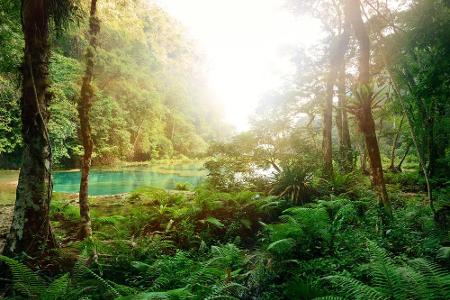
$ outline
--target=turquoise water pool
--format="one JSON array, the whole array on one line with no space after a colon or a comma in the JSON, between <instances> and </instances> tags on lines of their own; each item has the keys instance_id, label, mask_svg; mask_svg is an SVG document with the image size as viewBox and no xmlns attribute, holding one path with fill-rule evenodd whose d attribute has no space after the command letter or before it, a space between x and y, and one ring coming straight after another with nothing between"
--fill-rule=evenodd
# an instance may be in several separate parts
<instances>
[{"instance_id":1,"label":"turquoise water pool","mask_svg":"<svg viewBox=\"0 0 450 300\"><path fill-rule=\"evenodd\" d=\"M127 167L115 169L92 169L89 178L89 195L111 195L129 192L143 186L151 186L166 189L174 189L177 183L188 183L193 186L197 185L207 176L207 171L202 167L202 163L189 163L185 164L175 164L159 165L140 167ZM55 192L74 193L78 193L80 180L80 171L56 171L53 176ZM0 171L0 199L8 200L14 197L15 187L18 175L18 171Z\"/></svg>"}]
</instances>

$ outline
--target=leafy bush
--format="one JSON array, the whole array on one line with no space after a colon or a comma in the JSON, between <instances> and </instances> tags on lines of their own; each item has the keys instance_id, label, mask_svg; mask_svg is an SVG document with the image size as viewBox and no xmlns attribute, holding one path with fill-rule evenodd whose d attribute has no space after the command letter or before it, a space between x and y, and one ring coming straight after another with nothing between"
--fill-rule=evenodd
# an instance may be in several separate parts
<instances>
[{"instance_id":1,"label":"leafy bush","mask_svg":"<svg viewBox=\"0 0 450 300\"><path fill-rule=\"evenodd\" d=\"M420 191L425 189L425 183L418 171L408 171L406 172L395 173L387 172L385 175L385 180L387 184L391 184L399 186L403 191L410 192L415 192Z\"/></svg>"},{"instance_id":2,"label":"leafy bush","mask_svg":"<svg viewBox=\"0 0 450 300\"><path fill-rule=\"evenodd\" d=\"M405 201L405 205L396 209L393 221L386 237L384 246L394 253L399 254L403 253L411 257L420 256L434 256L440 245L441 240L445 239L445 233L442 233L436 225L435 221L431 218L432 212L429 206L425 206L417 201Z\"/></svg>"},{"instance_id":3,"label":"leafy bush","mask_svg":"<svg viewBox=\"0 0 450 300\"><path fill-rule=\"evenodd\" d=\"M390 252L401 257L392 260L395 267L405 271L407 257L429 256L446 264L445 238L435 225L430 208L422 204L421 198L393 190L395 213L389 228L382 237L378 231L377 200L371 192L354 200L355 194L328 195L319 200L313 200L302 206L289 207L293 201L246 190L231 192L221 192L202 185L192 193L180 193L145 187L133 192L128 199L120 199L116 202L94 202L92 213L94 236L89 242L76 242L70 247L79 252L88 247L95 247L99 257L98 265L91 266L89 270L80 269L80 275L69 276L69 291L88 289L85 294L75 294L79 297L86 296L96 299L112 298L135 299L309 299L335 293L340 294L340 287L333 284L334 280L320 280L326 276L341 276L369 293L374 289L381 294L390 292L388 287L382 291L375 284L372 267L374 250L366 251L368 239L373 240ZM59 200L52 205L52 218L62 218L61 226L54 227L59 237L72 230L63 224L77 221L78 206ZM88 291L95 284L101 285L99 291ZM363 296L349 291L350 295ZM69 293L63 298L72 299ZM44 289L49 285L44 279Z\"/></svg>"},{"instance_id":4,"label":"leafy bush","mask_svg":"<svg viewBox=\"0 0 450 300\"><path fill-rule=\"evenodd\" d=\"M342 173L334 172L330 180L325 180L324 178L320 178L316 184L319 194L328 196L331 194L337 196L350 197L348 198L356 199L362 195L367 191L367 187L369 186L368 179L363 177L359 172L356 171L348 173Z\"/></svg>"},{"instance_id":5,"label":"leafy bush","mask_svg":"<svg viewBox=\"0 0 450 300\"><path fill-rule=\"evenodd\" d=\"M191 189L191 187L190 183L184 182L179 182L181 183L177 183L175 189L179 191L187 191Z\"/></svg>"},{"instance_id":6,"label":"leafy bush","mask_svg":"<svg viewBox=\"0 0 450 300\"><path fill-rule=\"evenodd\" d=\"M269 234L270 243L266 249L283 259L293 256L306 258L315 255L323 253L327 250L331 238L330 229L330 223L328 215L325 209L321 208L292 207L284 211L281 217L282 223L269 225L267 227Z\"/></svg>"},{"instance_id":7,"label":"leafy bush","mask_svg":"<svg viewBox=\"0 0 450 300\"><path fill-rule=\"evenodd\" d=\"M313 174L309 167L301 164L293 163L287 165L283 167L282 171L276 175L274 181L272 191L270 192L281 197L284 197L290 200L295 204L303 204L311 200L311 198L315 192L315 191L312 185Z\"/></svg>"}]
</instances>

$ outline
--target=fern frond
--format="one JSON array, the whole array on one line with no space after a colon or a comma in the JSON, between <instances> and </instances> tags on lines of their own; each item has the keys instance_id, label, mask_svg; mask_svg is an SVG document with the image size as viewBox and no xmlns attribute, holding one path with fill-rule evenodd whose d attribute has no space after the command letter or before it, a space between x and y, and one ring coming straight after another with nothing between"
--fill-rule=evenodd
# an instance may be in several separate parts
<instances>
[{"instance_id":1,"label":"fern frond","mask_svg":"<svg viewBox=\"0 0 450 300\"><path fill-rule=\"evenodd\" d=\"M104 216L98 217L93 219L93 222L96 223L104 225L111 225L115 226L119 224L126 219L126 217L118 215L113 215L111 216Z\"/></svg>"},{"instance_id":2,"label":"fern frond","mask_svg":"<svg viewBox=\"0 0 450 300\"><path fill-rule=\"evenodd\" d=\"M194 283L193 284L201 282L204 283L212 283L217 281L224 273L223 269L212 267L207 264L203 265L202 265L200 269L192 275L192 278L190 278L190 282Z\"/></svg>"},{"instance_id":3,"label":"fern frond","mask_svg":"<svg viewBox=\"0 0 450 300\"><path fill-rule=\"evenodd\" d=\"M267 248L268 251L272 251L280 254L285 253L291 250L295 245L295 240L291 238L288 238L284 239L278 240L270 244Z\"/></svg>"},{"instance_id":4,"label":"fern frond","mask_svg":"<svg viewBox=\"0 0 450 300\"><path fill-rule=\"evenodd\" d=\"M246 287L240 284L234 282L230 282L230 283L223 284L218 287L214 289L212 297L224 296L241 297L243 294L247 289ZM216 299L218 298L213 298Z\"/></svg>"},{"instance_id":5,"label":"fern frond","mask_svg":"<svg viewBox=\"0 0 450 300\"><path fill-rule=\"evenodd\" d=\"M0 256L0 262L5 263L9 267L12 274L13 284L13 288L20 293L30 298L35 298L44 293L46 289L46 285L44 280L34 272L27 267L23 264L15 260L5 256Z\"/></svg>"},{"instance_id":6,"label":"fern frond","mask_svg":"<svg viewBox=\"0 0 450 300\"><path fill-rule=\"evenodd\" d=\"M346 299L341 297L335 296L325 296L321 297L317 297L312 299L313 300L342 300Z\"/></svg>"},{"instance_id":7,"label":"fern frond","mask_svg":"<svg viewBox=\"0 0 450 300\"><path fill-rule=\"evenodd\" d=\"M86 271L91 275L109 291L116 296L120 296L120 293L106 280L101 277L91 270L89 268L85 267Z\"/></svg>"},{"instance_id":8,"label":"fern frond","mask_svg":"<svg viewBox=\"0 0 450 300\"><path fill-rule=\"evenodd\" d=\"M409 262L410 266L423 275L423 279L427 287L426 291L428 295L432 296L428 299L446 299L450 293L450 273L449 273L438 265L434 263L421 258L417 258Z\"/></svg>"},{"instance_id":9,"label":"fern frond","mask_svg":"<svg viewBox=\"0 0 450 300\"><path fill-rule=\"evenodd\" d=\"M324 278L329 280L345 295L350 299L373 300L384 300L388 298L374 288L371 287L355 279L343 276L336 275L334 276L329 276Z\"/></svg>"},{"instance_id":10,"label":"fern frond","mask_svg":"<svg viewBox=\"0 0 450 300\"><path fill-rule=\"evenodd\" d=\"M104 279L93 271L84 265L82 259L80 259L76 264L74 268L73 275L75 282L82 282L84 281L86 276L91 277L92 277L112 294L116 297L117 297L121 296L119 292L110 284L110 282Z\"/></svg>"},{"instance_id":11,"label":"fern frond","mask_svg":"<svg viewBox=\"0 0 450 300\"><path fill-rule=\"evenodd\" d=\"M241 250L235 244L230 243L223 246L211 246L211 253L214 257L207 263L215 266L223 268L230 268L241 263L243 255Z\"/></svg>"},{"instance_id":12,"label":"fern frond","mask_svg":"<svg viewBox=\"0 0 450 300\"><path fill-rule=\"evenodd\" d=\"M397 269L398 273L402 276L406 286L415 287L412 289L408 289L404 295L408 299L433 299L429 297L429 290L427 287L423 274L422 274L413 268L409 266L404 266Z\"/></svg>"},{"instance_id":13,"label":"fern frond","mask_svg":"<svg viewBox=\"0 0 450 300\"><path fill-rule=\"evenodd\" d=\"M119 300L160 300L183 299L190 299L193 295L185 288L178 288L180 289L176 289L160 292L149 292L141 293L136 295L132 295L124 297L120 297L116 299Z\"/></svg>"},{"instance_id":14,"label":"fern frond","mask_svg":"<svg viewBox=\"0 0 450 300\"><path fill-rule=\"evenodd\" d=\"M441 247L438 251L436 257L436 258L446 261L444 260L450 261L450 247Z\"/></svg>"},{"instance_id":15,"label":"fern frond","mask_svg":"<svg viewBox=\"0 0 450 300\"><path fill-rule=\"evenodd\" d=\"M40 298L46 300L62 298L66 293L70 283L69 273L66 273L52 282L45 292Z\"/></svg>"},{"instance_id":16,"label":"fern frond","mask_svg":"<svg viewBox=\"0 0 450 300\"><path fill-rule=\"evenodd\" d=\"M140 292L136 289L135 288L124 285L118 284L112 281L109 281L108 279L108 283L121 295L125 296L130 295L134 295L139 293Z\"/></svg>"},{"instance_id":17,"label":"fern frond","mask_svg":"<svg viewBox=\"0 0 450 300\"><path fill-rule=\"evenodd\" d=\"M410 288L407 281L405 281L398 269L398 267L388 255L385 249L382 248L372 241L368 241L368 247L372 262L370 266L373 278L372 280L374 287L378 288L384 295L388 295L392 299L405 299Z\"/></svg>"},{"instance_id":18,"label":"fern frond","mask_svg":"<svg viewBox=\"0 0 450 300\"><path fill-rule=\"evenodd\" d=\"M207 300L238 300L240 299L232 296L226 295L218 295L216 296L211 296L204 299Z\"/></svg>"}]
</instances>

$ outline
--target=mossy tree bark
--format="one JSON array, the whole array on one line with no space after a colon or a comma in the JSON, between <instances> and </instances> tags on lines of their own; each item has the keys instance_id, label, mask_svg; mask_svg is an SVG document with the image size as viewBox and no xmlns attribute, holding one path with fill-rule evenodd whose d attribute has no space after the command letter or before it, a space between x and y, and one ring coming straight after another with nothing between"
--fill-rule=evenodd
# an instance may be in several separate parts
<instances>
[{"instance_id":1,"label":"mossy tree bark","mask_svg":"<svg viewBox=\"0 0 450 300\"><path fill-rule=\"evenodd\" d=\"M48 109L51 99L48 80L48 69L50 53L49 46L49 10L46 0L22 0L22 28L25 40L24 59L21 70L22 74L22 95L20 103L21 110L22 132L24 146L22 162L17 189L13 220L3 253L10 256L25 253L30 257L39 258L48 253L49 249L56 246L51 230L49 219L49 209L52 192L52 184L51 171L52 159L50 143L47 127L49 119L49 113Z\"/></svg>"},{"instance_id":2,"label":"mossy tree bark","mask_svg":"<svg viewBox=\"0 0 450 300\"><path fill-rule=\"evenodd\" d=\"M78 104L78 110L80 121L81 138L84 150L84 152L81 163L81 174L79 198L80 212L80 226L79 237L83 239L92 235L91 220L88 199L88 179L92 161L93 143L89 114L92 106L94 95L92 83L94 68L95 53L97 44L97 37L100 27L99 21L97 17L97 0L92 0L91 4L89 24L89 45L86 52L86 68L82 83L80 100Z\"/></svg>"}]
</instances>

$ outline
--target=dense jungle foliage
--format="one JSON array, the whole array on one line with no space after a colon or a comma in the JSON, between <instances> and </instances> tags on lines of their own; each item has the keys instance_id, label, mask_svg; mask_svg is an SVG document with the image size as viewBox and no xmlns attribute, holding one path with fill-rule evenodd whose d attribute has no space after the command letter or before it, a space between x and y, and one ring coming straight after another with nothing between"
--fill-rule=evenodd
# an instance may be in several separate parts
<instances>
[{"instance_id":1,"label":"dense jungle foliage","mask_svg":"<svg viewBox=\"0 0 450 300\"><path fill-rule=\"evenodd\" d=\"M184 33L184 29L161 9L144 1L100 1L98 12L101 22L94 80L95 99L91 113L93 138L95 145L94 164L109 164L119 160L145 161L151 159L168 158L178 155L195 156L204 153L207 147L207 142L227 135L226 128L220 121L220 109L211 99L211 92L203 87L204 75L199 51ZM78 133L79 129L77 103L84 66L84 55L88 40L87 32L88 22L89 1L81 1L82 6L64 31L54 32L52 39L52 53L49 72L53 99L50 110L52 116L49 127L52 143L54 164L63 167L74 167L78 164L82 151ZM20 1L1 1L1 18L0 99L0 166L6 168L21 166L19 159L23 147L20 129L20 80L18 71L21 61L24 44L20 23Z\"/></svg>"},{"instance_id":2,"label":"dense jungle foliage","mask_svg":"<svg viewBox=\"0 0 450 300\"><path fill-rule=\"evenodd\" d=\"M339 0L333 1L286 0L286 5L294 15L308 14L321 19L327 38L310 49L295 49L296 72L279 90L268 92L259 105L248 130L231 136L203 83L200 55L179 24L157 6L144 1L106 0L97 3L100 28L97 47L94 63L93 86L94 99L90 117L94 145L93 164L108 164L119 161L147 161L178 156L201 157L209 174L198 187L179 181L174 191L146 186L126 194L90 197L82 204L81 194L54 193L46 175L51 175L47 162L45 122L34 118L42 138L36 144L20 127L27 125L26 113L26 66L33 64L22 57L29 0L0 2L0 167L11 168L22 164L12 224L0 262L0 298L10 299L260 299L391 299L450 300L450 55L450 2L442 0L380 1ZM48 132L54 163L62 167L78 166L83 152L77 108L85 64L84 50L94 44L87 33L95 18L95 1L48 1L38 0L52 8L47 11L52 54L49 64L49 92L54 96L49 108ZM80 236L80 225L89 227L86 236ZM27 155L38 147L38 155ZM28 226L36 231L29 235Z\"/></svg>"}]
</instances>

